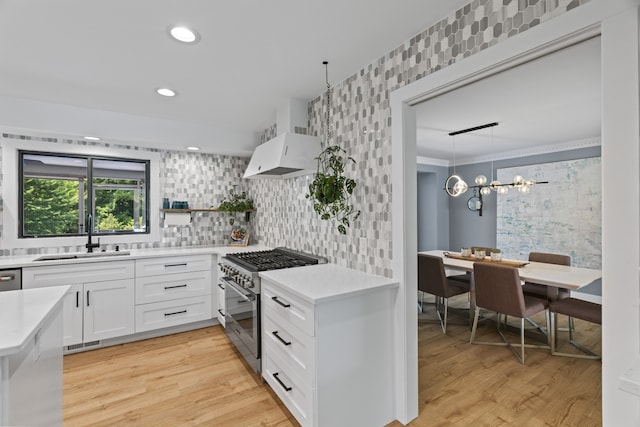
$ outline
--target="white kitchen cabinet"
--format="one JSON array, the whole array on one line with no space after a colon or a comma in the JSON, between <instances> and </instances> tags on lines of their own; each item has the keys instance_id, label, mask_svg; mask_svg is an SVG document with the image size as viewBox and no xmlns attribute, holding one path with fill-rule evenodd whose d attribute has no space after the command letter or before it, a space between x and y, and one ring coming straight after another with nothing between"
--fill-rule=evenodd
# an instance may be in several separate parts
<instances>
[{"instance_id":1,"label":"white kitchen cabinet","mask_svg":"<svg viewBox=\"0 0 640 427\"><path fill-rule=\"evenodd\" d=\"M63 320L63 346L70 346L82 343L83 339L84 293L82 284L72 284L64 299Z\"/></svg>"},{"instance_id":2,"label":"white kitchen cabinet","mask_svg":"<svg viewBox=\"0 0 640 427\"><path fill-rule=\"evenodd\" d=\"M200 321L211 319L214 300L212 289L212 255L183 256L141 259L136 260L135 310L135 332L143 332Z\"/></svg>"},{"instance_id":3,"label":"white kitchen cabinet","mask_svg":"<svg viewBox=\"0 0 640 427\"><path fill-rule=\"evenodd\" d=\"M217 297L215 302L216 312L215 314L220 324L225 328L225 314L226 310L225 291L225 286L227 286L218 279L224 276L219 267L216 270L216 284L214 293Z\"/></svg>"},{"instance_id":4,"label":"white kitchen cabinet","mask_svg":"<svg viewBox=\"0 0 640 427\"><path fill-rule=\"evenodd\" d=\"M84 283L84 316L83 339L85 343L132 334L135 330L133 300L134 302L134 279Z\"/></svg>"},{"instance_id":5,"label":"white kitchen cabinet","mask_svg":"<svg viewBox=\"0 0 640 427\"><path fill-rule=\"evenodd\" d=\"M129 261L86 263L72 265L61 265L23 268L23 289L68 285L72 285L65 297L63 313L63 346L75 346L134 333L135 328L134 303L134 261Z\"/></svg>"},{"instance_id":6,"label":"white kitchen cabinet","mask_svg":"<svg viewBox=\"0 0 640 427\"><path fill-rule=\"evenodd\" d=\"M302 426L362 426L385 425L393 420L393 305L397 284L388 279L369 275L329 264L271 271L261 273L262 343L262 376Z\"/></svg>"}]
</instances>

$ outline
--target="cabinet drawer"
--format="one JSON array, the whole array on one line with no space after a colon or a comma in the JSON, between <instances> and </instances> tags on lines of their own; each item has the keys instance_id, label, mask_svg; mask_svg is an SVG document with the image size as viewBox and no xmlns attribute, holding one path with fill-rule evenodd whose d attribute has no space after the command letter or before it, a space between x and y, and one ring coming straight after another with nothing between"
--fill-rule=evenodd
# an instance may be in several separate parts
<instances>
[{"instance_id":1,"label":"cabinet drawer","mask_svg":"<svg viewBox=\"0 0 640 427\"><path fill-rule=\"evenodd\" d=\"M298 329L287 323L272 319L267 311L263 317L264 322L262 330L263 352L268 354L277 353L286 364L287 369L301 379L306 387L313 388L314 384L313 379L313 368L314 364L313 357L313 345L314 339L303 333Z\"/></svg>"},{"instance_id":2,"label":"cabinet drawer","mask_svg":"<svg viewBox=\"0 0 640 427\"><path fill-rule=\"evenodd\" d=\"M263 357L262 366L262 374L264 379L271 387L281 400L302 426L311 426L313 419L312 409L313 393L313 389L302 385L300 379L286 369L286 363L279 358L277 354L267 354Z\"/></svg>"},{"instance_id":3,"label":"cabinet drawer","mask_svg":"<svg viewBox=\"0 0 640 427\"><path fill-rule=\"evenodd\" d=\"M191 256L177 256L156 258L142 259L136 260L136 277L186 272L211 270L212 264L212 255L195 255Z\"/></svg>"},{"instance_id":4,"label":"cabinet drawer","mask_svg":"<svg viewBox=\"0 0 640 427\"><path fill-rule=\"evenodd\" d=\"M22 273L23 283L23 288L38 288L52 286L67 285L77 283L92 283L90 282L130 279L134 278L134 260L128 261L101 262L89 263L84 263L73 265L63 265L40 267L32 267L24 268Z\"/></svg>"},{"instance_id":5,"label":"cabinet drawer","mask_svg":"<svg viewBox=\"0 0 640 427\"><path fill-rule=\"evenodd\" d=\"M147 276L136 278L136 287L135 298L136 304L143 304L204 295L211 294L211 271L202 271L154 276Z\"/></svg>"},{"instance_id":6,"label":"cabinet drawer","mask_svg":"<svg viewBox=\"0 0 640 427\"><path fill-rule=\"evenodd\" d=\"M308 335L315 336L314 325L314 310L312 305L287 291L264 280L262 282L262 295L263 307L272 313L272 318L276 319L280 318L298 328Z\"/></svg>"},{"instance_id":7,"label":"cabinet drawer","mask_svg":"<svg viewBox=\"0 0 640 427\"><path fill-rule=\"evenodd\" d=\"M169 301L139 305L135 307L135 328L136 332L140 332L204 320L211 319L211 297L206 296L194 297L173 301Z\"/></svg>"},{"instance_id":8,"label":"cabinet drawer","mask_svg":"<svg viewBox=\"0 0 640 427\"><path fill-rule=\"evenodd\" d=\"M217 295L217 302L216 313L214 313L217 317L219 322L225 327L225 295L224 284L218 283L215 287L214 291Z\"/></svg>"}]
</instances>

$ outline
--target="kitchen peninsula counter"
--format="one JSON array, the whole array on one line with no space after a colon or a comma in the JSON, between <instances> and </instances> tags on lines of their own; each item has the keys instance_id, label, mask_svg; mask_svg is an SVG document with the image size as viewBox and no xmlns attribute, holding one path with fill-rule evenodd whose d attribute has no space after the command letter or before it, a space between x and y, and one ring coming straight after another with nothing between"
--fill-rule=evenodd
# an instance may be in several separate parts
<instances>
[{"instance_id":1,"label":"kitchen peninsula counter","mask_svg":"<svg viewBox=\"0 0 640 427\"><path fill-rule=\"evenodd\" d=\"M384 288L394 288L399 286L398 282L388 278L370 274L329 263L296 268L265 271L260 273L261 277L284 288L295 295L313 304L375 291Z\"/></svg>"},{"instance_id":2,"label":"kitchen peninsula counter","mask_svg":"<svg viewBox=\"0 0 640 427\"><path fill-rule=\"evenodd\" d=\"M62 371L62 342L63 338L62 319L63 299L70 286L60 286L47 288L0 292L0 425L35 425L62 426L62 392L63 388Z\"/></svg>"}]
</instances>

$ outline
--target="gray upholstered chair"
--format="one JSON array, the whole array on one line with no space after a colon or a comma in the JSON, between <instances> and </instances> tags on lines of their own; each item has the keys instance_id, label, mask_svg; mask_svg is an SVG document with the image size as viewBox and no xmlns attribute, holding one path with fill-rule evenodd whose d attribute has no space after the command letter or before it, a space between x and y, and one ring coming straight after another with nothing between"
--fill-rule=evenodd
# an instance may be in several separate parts
<instances>
[{"instance_id":1,"label":"gray upholstered chair","mask_svg":"<svg viewBox=\"0 0 640 427\"><path fill-rule=\"evenodd\" d=\"M462 283L448 280L445 274L443 261L440 257L424 254L418 254L418 290L424 293L433 294L436 298L436 311L443 331L446 335L447 320L448 316L448 298L469 292L469 285ZM444 319L442 318L439 308L441 298L444 302ZM422 312L422 303L418 305Z\"/></svg>"},{"instance_id":2,"label":"gray upholstered chair","mask_svg":"<svg viewBox=\"0 0 640 427\"><path fill-rule=\"evenodd\" d=\"M573 339L573 328L569 328L569 343L585 354L564 353L556 351L558 331L557 322L557 314L563 314L569 316L569 318L576 318L602 325L602 308L600 304L573 298L565 298L553 301L549 305L549 309L551 313L551 354L559 356L574 357L600 360L600 356L574 340Z\"/></svg>"},{"instance_id":3,"label":"gray upholstered chair","mask_svg":"<svg viewBox=\"0 0 640 427\"><path fill-rule=\"evenodd\" d=\"M525 364L525 347L549 349L549 345L539 345L525 344L524 325L524 319L537 313L544 311L547 322L549 324L547 308L548 304L546 300L523 295L519 273L517 268L489 263L474 263L474 278L476 297L476 305L470 343L475 344L500 345L508 346L513 352L521 363ZM503 342L477 342L475 339L480 309L486 309L498 313L497 330ZM520 354L516 351L513 345L505 337L501 329L500 314L520 318Z\"/></svg>"},{"instance_id":4,"label":"gray upholstered chair","mask_svg":"<svg viewBox=\"0 0 640 427\"><path fill-rule=\"evenodd\" d=\"M571 260L570 256L550 253L530 252L529 255L529 261L560 265L571 266ZM540 298L547 299L547 285L526 282L523 286L523 293L526 295ZM567 298L570 296L569 290L563 289L558 289L558 299Z\"/></svg>"}]
</instances>

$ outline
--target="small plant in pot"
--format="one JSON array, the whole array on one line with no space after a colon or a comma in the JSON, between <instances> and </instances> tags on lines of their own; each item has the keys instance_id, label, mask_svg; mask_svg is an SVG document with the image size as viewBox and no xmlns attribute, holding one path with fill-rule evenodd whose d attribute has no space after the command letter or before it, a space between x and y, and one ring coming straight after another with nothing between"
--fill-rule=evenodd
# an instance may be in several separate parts
<instances>
[{"instance_id":1,"label":"small plant in pot","mask_svg":"<svg viewBox=\"0 0 640 427\"><path fill-rule=\"evenodd\" d=\"M252 199L248 198L246 192L239 193L235 193L233 189L229 191L229 195L227 198L223 199L217 209L221 211L228 212L231 216L229 220L229 224L232 225L235 223L235 219L234 215L239 212L242 213L247 213L254 210L254 203Z\"/></svg>"},{"instance_id":2,"label":"small plant in pot","mask_svg":"<svg viewBox=\"0 0 640 427\"><path fill-rule=\"evenodd\" d=\"M346 156L346 151L339 146L333 145L324 149L318 157L318 169L313 181L309 185L306 197L312 201L314 210L322 220L335 219L338 224L337 229L342 234L346 234L346 228L350 226L352 221L359 217L360 211L356 209L349 203L356 185L355 180L344 176L344 167L350 162L356 163L353 158Z\"/></svg>"}]
</instances>

